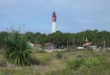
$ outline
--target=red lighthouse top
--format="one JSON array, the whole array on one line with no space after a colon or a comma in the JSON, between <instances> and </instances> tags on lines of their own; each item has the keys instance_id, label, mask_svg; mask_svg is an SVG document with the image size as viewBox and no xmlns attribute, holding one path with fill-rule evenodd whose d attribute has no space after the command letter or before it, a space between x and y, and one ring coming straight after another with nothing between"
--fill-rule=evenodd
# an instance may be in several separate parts
<instances>
[{"instance_id":1,"label":"red lighthouse top","mask_svg":"<svg viewBox=\"0 0 110 75\"><path fill-rule=\"evenodd\" d=\"M54 11L52 17L52 22L56 22L56 13Z\"/></svg>"}]
</instances>

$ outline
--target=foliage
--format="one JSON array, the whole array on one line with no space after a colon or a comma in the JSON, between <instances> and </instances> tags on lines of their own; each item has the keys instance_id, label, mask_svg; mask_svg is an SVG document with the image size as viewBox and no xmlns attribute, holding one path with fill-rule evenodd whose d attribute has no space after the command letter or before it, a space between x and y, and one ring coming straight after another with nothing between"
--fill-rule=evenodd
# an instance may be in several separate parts
<instances>
[{"instance_id":1,"label":"foliage","mask_svg":"<svg viewBox=\"0 0 110 75\"><path fill-rule=\"evenodd\" d=\"M4 48L5 44L5 40L9 33L7 32L0 32L0 41L1 39L0 44L0 48Z\"/></svg>"},{"instance_id":2,"label":"foliage","mask_svg":"<svg viewBox=\"0 0 110 75\"><path fill-rule=\"evenodd\" d=\"M99 56L97 56L97 59L101 61L106 61L107 60L107 56L103 55Z\"/></svg>"},{"instance_id":3,"label":"foliage","mask_svg":"<svg viewBox=\"0 0 110 75\"><path fill-rule=\"evenodd\" d=\"M7 59L11 62L18 65L28 65L30 60L31 54L31 50L27 43L26 39L22 36L16 31L14 31L11 35L7 37L5 41L5 45L6 45L4 54Z\"/></svg>"},{"instance_id":4,"label":"foliage","mask_svg":"<svg viewBox=\"0 0 110 75\"><path fill-rule=\"evenodd\" d=\"M58 51L55 56L57 59L61 59L63 56L62 52Z\"/></svg>"},{"instance_id":5,"label":"foliage","mask_svg":"<svg viewBox=\"0 0 110 75\"><path fill-rule=\"evenodd\" d=\"M78 57L70 59L67 61L68 68L69 67L71 69L80 68L78 67L84 66L90 68L94 66L99 65L103 63L106 63L104 62L108 59L107 58L106 56L98 56L96 57L89 57L77 58Z\"/></svg>"},{"instance_id":6,"label":"foliage","mask_svg":"<svg viewBox=\"0 0 110 75\"><path fill-rule=\"evenodd\" d=\"M85 43L87 42L86 39L86 37L89 42L91 41L94 42L95 45L103 47L108 47L110 45L109 41L110 43L109 37L110 39L110 32L104 31L100 31L100 32L97 30L91 31L93 30L87 30L79 33L72 34L74 33L63 33L59 31L55 32L57 33L48 34L48 35L37 33L31 35L30 37L33 39L36 39L33 41L37 41L37 43L43 44L47 42L51 42L56 44L59 49L60 46L60 49L63 45L63 47L67 47L68 45L72 45L81 46ZM29 40L31 40L30 38Z\"/></svg>"},{"instance_id":7,"label":"foliage","mask_svg":"<svg viewBox=\"0 0 110 75\"><path fill-rule=\"evenodd\" d=\"M42 44L46 43L47 37L47 35L46 34L42 34L38 32L36 33L30 32L26 32L28 33L24 33L26 34L24 35L28 41L29 41L35 44Z\"/></svg>"},{"instance_id":8,"label":"foliage","mask_svg":"<svg viewBox=\"0 0 110 75\"><path fill-rule=\"evenodd\" d=\"M84 61L80 58L71 58L73 59L69 59L67 62L68 67L71 69L77 68L81 66L83 62Z\"/></svg>"},{"instance_id":9,"label":"foliage","mask_svg":"<svg viewBox=\"0 0 110 75\"><path fill-rule=\"evenodd\" d=\"M98 62L99 61L95 58L87 58L83 59L84 61L83 60L83 65L87 66L85 67L90 67L95 66Z\"/></svg>"},{"instance_id":10,"label":"foliage","mask_svg":"<svg viewBox=\"0 0 110 75\"><path fill-rule=\"evenodd\" d=\"M59 31L58 31L55 33L48 34L44 34L37 32L38 33L28 32L24 33L26 34L22 34L20 35L24 35L27 40L35 44L40 44L44 45L46 43L50 42L56 44L57 48L63 48L61 47L65 48L69 46L74 46L72 45L77 46L81 46L88 41L88 42L92 42L91 41L95 44L93 45L97 45L99 47L109 47L110 45L110 38L109 40L110 36L110 32L105 31L91 30L85 30L87 31L83 31L78 33L63 33ZM13 33L5 32L0 32L0 39L1 39L0 43L0 47L3 47L5 44L4 39L11 34Z\"/></svg>"}]
</instances>

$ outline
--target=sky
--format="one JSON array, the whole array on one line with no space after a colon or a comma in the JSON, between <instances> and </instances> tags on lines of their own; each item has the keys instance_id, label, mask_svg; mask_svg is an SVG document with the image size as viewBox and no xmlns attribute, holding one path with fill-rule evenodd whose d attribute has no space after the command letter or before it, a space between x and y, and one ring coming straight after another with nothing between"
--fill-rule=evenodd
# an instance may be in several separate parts
<instances>
[{"instance_id":1,"label":"sky","mask_svg":"<svg viewBox=\"0 0 110 75\"><path fill-rule=\"evenodd\" d=\"M9 31L11 28L18 29L20 28L21 32L29 32L27 31L33 32L50 33L51 33L52 19L51 21L53 11L55 11L57 15L57 30L61 31L62 32L67 32L74 33L84 31L88 29L91 30L99 29L97 30L101 31L105 30L110 31L110 0L0 0L0 31Z\"/></svg>"}]
</instances>

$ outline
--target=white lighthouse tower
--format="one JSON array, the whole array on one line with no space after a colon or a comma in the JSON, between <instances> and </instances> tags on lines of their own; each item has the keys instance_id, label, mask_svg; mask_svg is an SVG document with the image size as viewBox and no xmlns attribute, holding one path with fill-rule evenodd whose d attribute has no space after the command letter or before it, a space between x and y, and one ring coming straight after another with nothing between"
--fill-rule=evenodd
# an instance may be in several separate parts
<instances>
[{"instance_id":1,"label":"white lighthouse tower","mask_svg":"<svg viewBox=\"0 0 110 75\"><path fill-rule=\"evenodd\" d=\"M56 14L57 13L53 12L52 19L52 33L55 33L56 31Z\"/></svg>"}]
</instances>

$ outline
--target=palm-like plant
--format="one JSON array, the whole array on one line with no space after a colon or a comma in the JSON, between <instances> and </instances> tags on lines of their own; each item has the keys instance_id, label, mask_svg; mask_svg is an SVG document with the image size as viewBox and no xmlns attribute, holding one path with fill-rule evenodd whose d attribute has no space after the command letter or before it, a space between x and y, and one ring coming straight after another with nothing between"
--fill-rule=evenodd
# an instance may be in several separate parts
<instances>
[{"instance_id":1,"label":"palm-like plant","mask_svg":"<svg viewBox=\"0 0 110 75\"><path fill-rule=\"evenodd\" d=\"M20 32L14 31L13 31L11 35L9 35L5 41L5 46L6 44L5 49L5 53L4 51L5 56L9 61L9 62L19 65L28 65L30 62L29 63L31 55L31 50L28 44L27 45L27 40L20 34L18 33Z\"/></svg>"}]
</instances>

